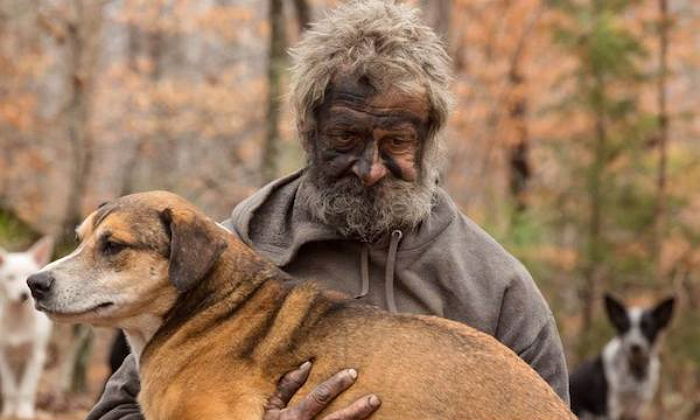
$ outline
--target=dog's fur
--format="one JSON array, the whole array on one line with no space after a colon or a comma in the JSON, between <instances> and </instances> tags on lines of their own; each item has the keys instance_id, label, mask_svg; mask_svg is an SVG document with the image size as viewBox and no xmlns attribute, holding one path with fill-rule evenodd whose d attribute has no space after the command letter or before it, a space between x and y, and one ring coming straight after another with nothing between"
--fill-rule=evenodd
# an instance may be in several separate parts
<instances>
[{"instance_id":1,"label":"dog's fur","mask_svg":"<svg viewBox=\"0 0 700 420\"><path fill-rule=\"evenodd\" d=\"M0 248L0 377L3 397L2 406L2 417L33 418L35 414L35 401L36 391L46 358L47 348L52 325L46 315L35 310L26 281L27 277L48 263L52 253L53 241L49 236L39 241L26 252L8 253ZM12 368L8 359L8 353L21 346L31 346L21 371Z\"/></svg>"},{"instance_id":2,"label":"dog's fur","mask_svg":"<svg viewBox=\"0 0 700 420\"><path fill-rule=\"evenodd\" d=\"M162 191L127 196L99 208L77 230L82 241L74 253L51 264L29 279L37 307L57 320L123 327L138 359L141 382L139 403L147 419L261 419L267 399L273 394L279 378L308 359L314 361L311 377L296 396L306 395L312 387L343 368L358 368L358 382L326 408L329 413L371 392L377 393L383 404L373 418L434 419L555 419L574 418L566 406L533 369L493 338L457 322L423 315L392 315L333 292L323 291L311 283L298 284L180 197Z\"/></svg>"},{"instance_id":3,"label":"dog's fur","mask_svg":"<svg viewBox=\"0 0 700 420\"><path fill-rule=\"evenodd\" d=\"M585 362L572 373L570 380L570 391L573 411L583 418L595 417L613 420L623 419L628 420L640 418L653 398L658 385L660 365L658 353L659 334L668 326L671 319L675 300L671 297L662 301L652 308L628 307L610 295L605 295L606 311L611 322L617 331L617 336L607 343L601 354L594 359Z\"/></svg>"}]
</instances>

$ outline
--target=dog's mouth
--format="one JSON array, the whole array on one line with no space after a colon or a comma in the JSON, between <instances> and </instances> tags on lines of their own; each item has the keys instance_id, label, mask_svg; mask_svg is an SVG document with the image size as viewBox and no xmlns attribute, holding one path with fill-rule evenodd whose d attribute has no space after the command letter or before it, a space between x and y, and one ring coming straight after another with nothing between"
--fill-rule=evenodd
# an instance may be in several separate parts
<instances>
[{"instance_id":1,"label":"dog's mouth","mask_svg":"<svg viewBox=\"0 0 700 420\"><path fill-rule=\"evenodd\" d=\"M56 310L56 309L47 307L40 302L36 302L35 306L37 310L41 311L52 317L77 317L93 313L97 313L106 309L115 305L113 302L104 302L93 306L87 309L78 311L62 310Z\"/></svg>"}]
</instances>

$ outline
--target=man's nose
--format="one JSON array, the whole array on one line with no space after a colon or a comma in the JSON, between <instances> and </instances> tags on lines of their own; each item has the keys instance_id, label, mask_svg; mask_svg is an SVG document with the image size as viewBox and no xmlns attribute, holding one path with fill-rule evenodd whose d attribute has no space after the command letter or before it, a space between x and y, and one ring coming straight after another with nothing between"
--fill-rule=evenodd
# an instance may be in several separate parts
<instances>
[{"instance_id":1,"label":"man's nose","mask_svg":"<svg viewBox=\"0 0 700 420\"><path fill-rule=\"evenodd\" d=\"M386 167L380 158L377 146L375 142L370 142L365 149L361 157L352 167L353 172L358 176L365 186L370 187L387 175L388 171Z\"/></svg>"},{"instance_id":2,"label":"man's nose","mask_svg":"<svg viewBox=\"0 0 700 420\"><path fill-rule=\"evenodd\" d=\"M50 292L55 280L53 276L50 272L40 272L32 275L27 278L27 283L35 300L39 300L47 296Z\"/></svg>"}]
</instances>

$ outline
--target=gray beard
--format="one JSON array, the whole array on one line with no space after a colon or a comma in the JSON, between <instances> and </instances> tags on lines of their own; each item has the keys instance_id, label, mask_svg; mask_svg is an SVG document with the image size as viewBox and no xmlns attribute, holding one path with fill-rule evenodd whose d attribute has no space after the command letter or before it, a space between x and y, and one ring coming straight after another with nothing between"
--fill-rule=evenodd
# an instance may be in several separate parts
<instances>
[{"instance_id":1,"label":"gray beard","mask_svg":"<svg viewBox=\"0 0 700 420\"><path fill-rule=\"evenodd\" d=\"M365 187L357 176L346 176L335 181L326 179L319 170L311 166L304 179L305 190L303 196L307 207L315 219L336 229L342 236L372 243L385 234L397 229L404 230L414 230L430 213L434 204L435 192L437 187L436 182L409 182L395 178L389 175L370 187Z\"/></svg>"}]
</instances>

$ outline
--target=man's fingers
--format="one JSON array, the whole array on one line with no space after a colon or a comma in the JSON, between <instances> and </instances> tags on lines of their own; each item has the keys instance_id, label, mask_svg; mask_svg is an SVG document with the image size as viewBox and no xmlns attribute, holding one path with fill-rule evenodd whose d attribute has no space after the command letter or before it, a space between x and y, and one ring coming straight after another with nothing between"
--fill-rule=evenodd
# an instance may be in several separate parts
<instances>
[{"instance_id":1,"label":"man's fingers","mask_svg":"<svg viewBox=\"0 0 700 420\"><path fill-rule=\"evenodd\" d=\"M276 391L268 401L266 408L270 409L274 408L281 409L285 408L297 390L303 386L307 379L311 368L311 363L307 361L301 365L298 369L288 372L279 380Z\"/></svg>"},{"instance_id":2,"label":"man's fingers","mask_svg":"<svg viewBox=\"0 0 700 420\"><path fill-rule=\"evenodd\" d=\"M347 369L339 372L318 386L307 395L295 409L299 410L302 418L311 418L321 411L339 394L351 386L357 377L357 372L353 369Z\"/></svg>"},{"instance_id":3,"label":"man's fingers","mask_svg":"<svg viewBox=\"0 0 700 420\"><path fill-rule=\"evenodd\" d=\"M369 395L358 400L349 406L339 411L337 411L323 418L323 420L362 420L368 417L381 406L381 402L377 396L373 395Z\"/></svg>"}]
</instances>

